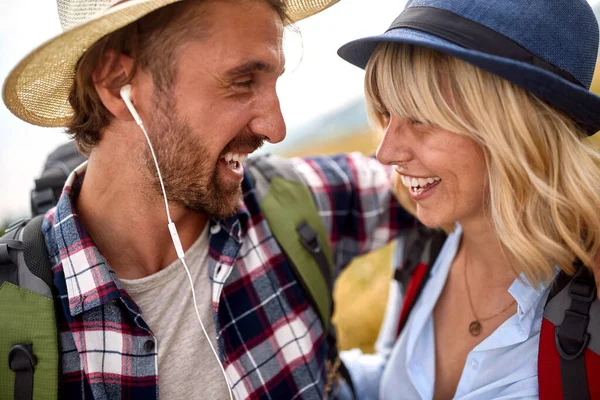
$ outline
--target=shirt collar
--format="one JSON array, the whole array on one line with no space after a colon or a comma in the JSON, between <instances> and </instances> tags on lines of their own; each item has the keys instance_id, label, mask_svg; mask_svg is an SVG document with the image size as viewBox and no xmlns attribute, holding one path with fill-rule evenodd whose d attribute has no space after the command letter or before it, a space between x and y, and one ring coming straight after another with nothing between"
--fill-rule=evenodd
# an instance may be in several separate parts
<instances>
[{"instance_id":1,"label":"shirt collar","mask_svg":"<svg viewBox=\"0 0 600 400\"><path fill-rule=\"evenodd\" d=\"M517 312L519 323L525 333L529 334L536 319L536 314L542 312L547 297L549 293L549 283L542 282L536 286L532 285L523 273L519 275L510 287L508 291L518 303Z\"/></svg>"},{"instance_id":2,"label":"shirt collar","mask_svg":"<svg viewBox=\"0 0 600 400\"><path fill-rule=\"evenodd\" d=\"M248 227L248 222L250 218L250 213L246 205L242 202L240 202L239 208L235 215L231 216L231 217L219 220L214 220L214 224L219 224L232 238L241 243L246 235Z\"/></svg>"},{"instance_id":3,"label":"shirt collar","mask_svg":"<svg viewBox=\"0 0 600 400\"><path fill-rule=\"evenodd\" d=\"M242 183L242 199L239 204L239 208L234 216L220 220L215 220L214 223L218 224L227 231L232 238L239 242L241 242L247 234L249 222L252 215L260 215L260 208L254 187L248 173L245 171Z\"/></svg>"},{"instance_id":4,"label":"shirt collar","mask_svg":"<svg viewBox=\"0 0 600 400\"><path fill-rule=\"evenodd\" d=\"M80 193L88 162L84 162L71 173L67 179L60 198L54 211L52 230L52 235L58 250L58 256L64 273L69 307L71 315L76 315L110 301L121 297L121 286L109 265L97 248L81 222L74 206Z\"/></svg>"}]
</instances>

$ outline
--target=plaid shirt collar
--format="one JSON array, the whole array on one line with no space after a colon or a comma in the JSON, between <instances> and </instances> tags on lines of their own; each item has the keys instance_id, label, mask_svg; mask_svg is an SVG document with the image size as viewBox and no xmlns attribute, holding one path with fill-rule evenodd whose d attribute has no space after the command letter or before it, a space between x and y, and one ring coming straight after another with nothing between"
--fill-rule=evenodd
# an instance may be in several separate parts
<instances>
[{"instance_id":1,"label":"plaid shirt collar","mask_svg":"<svg viewBox=\"0 0 600 400\"><path fill-rule=\"evenodd\" d=\"M60 262L62 264L67 284L68 301L70 314L74 316L118 298L128 299L133 312L139 315L140 309L130 298L117 278L115 273L93 242L80 220L75 208L75 204L80 193L87 166L86 161L73 171L68 178L56 208L51 212L54 222L53 228L57 244ZM213 220L209 222L211 227L217 224L239 243L242 242L247 232L250 213L245 203L241 201L237 212L234 216L220 220ZM75 283L77 278L92 268L97 270L92 286L83 291ZM86 248L84 252L94 256L90 257L81 256L80 248Z\"/></svg>"}]
</instances>

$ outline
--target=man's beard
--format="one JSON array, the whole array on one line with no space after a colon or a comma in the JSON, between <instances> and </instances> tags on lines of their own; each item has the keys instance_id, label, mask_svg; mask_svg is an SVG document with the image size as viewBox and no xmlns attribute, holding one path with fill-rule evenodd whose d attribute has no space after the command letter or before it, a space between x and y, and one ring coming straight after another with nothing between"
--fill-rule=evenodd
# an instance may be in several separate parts
<instances>
[{"instance_id":1,"label":"man's beard","mask_svg":"<svg viewBox=\"0 0 600 400\"><path fill-rule=\"evenodd\" d=\"M175 112L169 101L154 102L155 111L150 119L148 134L151 140L160 168L168 201L194 211L202 213L218 219L230 217L238 211L241 197L241 183L225 182L218 179L218 165L221 157L229 151L244 148L256 149L264 143L263 137L247 132L238 134L226 147L218 158L212 160L208 158L210 152L201 142L201 138L194 136L191 126ZM152 178L152 186L162 198L162 191L150 150L147 146L143 154L146 167Z\"/></svg>"}]
</instances>

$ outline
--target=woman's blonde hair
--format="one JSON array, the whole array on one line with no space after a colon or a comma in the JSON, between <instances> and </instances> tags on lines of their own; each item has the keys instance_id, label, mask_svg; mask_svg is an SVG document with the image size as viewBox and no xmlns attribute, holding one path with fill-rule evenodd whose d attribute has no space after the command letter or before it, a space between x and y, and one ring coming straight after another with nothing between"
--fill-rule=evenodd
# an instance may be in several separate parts
<instances>
[{"instance_id":1,"label":"woman's blonde hair","mask_svg":"<svg viewBox=\"0 0 600 400\"><path fill-rule=\"evenodd\" d=\"M366 71L365 86L369 116L376 129L385 129L384 112L434 125L443 129L468 136L481 145L486 158L489 189L488 209L498 238L515 263L514 270L525 275L531 283L548 282L554 275L555 264L569 274L574 272L573 263L577 256L586 266L593 266L595 257L600 248L600 183L599 156L595 149L583 139L585 135L570 118L529 92L505 80L463 61L426 48L401 44L380 44L369 61ZM400 182L396 186L400 199L408 209L415 208L407 202L406 189Z\"/></svg>"}]
</instances>

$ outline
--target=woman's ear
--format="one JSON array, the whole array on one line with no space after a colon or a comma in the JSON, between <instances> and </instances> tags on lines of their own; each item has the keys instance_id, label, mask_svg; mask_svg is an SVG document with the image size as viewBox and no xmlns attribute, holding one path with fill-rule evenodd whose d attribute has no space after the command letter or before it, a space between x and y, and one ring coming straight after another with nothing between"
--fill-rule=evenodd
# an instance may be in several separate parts
<instances>
[{"instance_id":1,"label":"woman's ear","mask_svg":"<svg viewBox=\"0 0 600 400\"><path fill-rule=\"evenodd\" d=\"M92 74L92 79L96 90L100 99L106 108L118 119L126 121L134 120L126 106L120 95L120 89L127 81L128 77L133 74L134 60L130 57L112 50L107 50L102 57L101 62L97 65Z\"/></svg>"}]
</instances>

